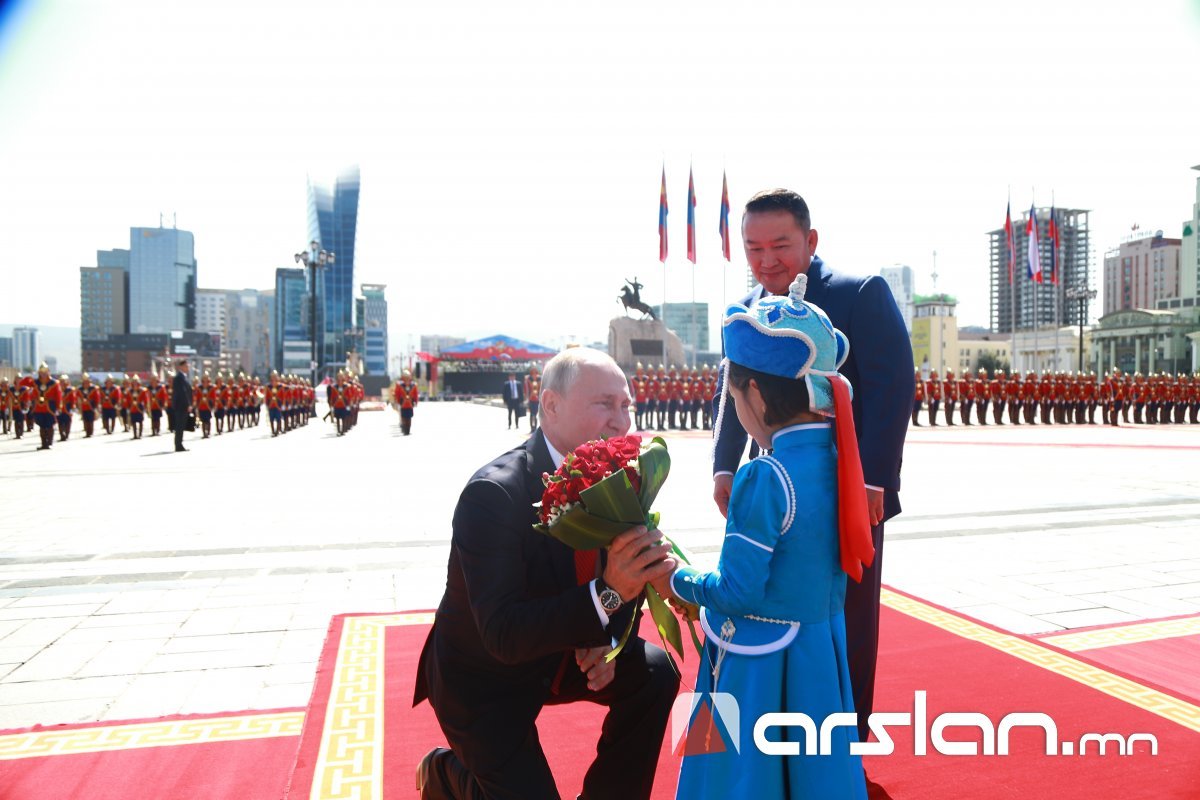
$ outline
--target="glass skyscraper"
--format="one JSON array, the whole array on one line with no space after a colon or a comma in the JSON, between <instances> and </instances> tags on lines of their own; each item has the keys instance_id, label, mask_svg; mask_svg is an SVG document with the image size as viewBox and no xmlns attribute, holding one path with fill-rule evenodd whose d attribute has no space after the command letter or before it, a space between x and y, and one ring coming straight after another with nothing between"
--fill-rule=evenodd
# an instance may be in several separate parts
<instances>
[{"instance_id":1,"label":"glass skyscraper","mask_svg":"<svg viewBox=\"0 0 1200 800\"><path fill-rule=\"evenodd\" d=\"M272 323L273 368L284 373L300 373L307 376L311 359L311 342L307 323L309 303L305 271L298 268L277 268L275 275L275 298Z\"/></svg>"},{"instance_id":2,"label":"glass skyscraper","mask_svg":"<svg viewBox=\"0 0 1200 800\"><path fill-rule=\"evenodd\" d=\"M386 285L376 284L363 284L361 288L363 296L363 317L360 321L364 340L364 364L367 374L384 375L388 374L387 317L387 302L385 296Z\"/></svg>"},{"instance_id":3,"label":"glass skyscraper","mask_svg":"<svg viewBox=\"0 0 1200 800\"><path fill-rule=\"evenodd\" d=\"M320 366L345 364L347 352L352 349L355 332L353 283L357 218L360 189L360 171L356 165L343 169L331 182L315 180L310 175L308 189L308 232L310 240L316 240L324 250L336 253L335 263L317 270L317 291L318 309L317 334Z\"/></svg>"},{"instance_id":4,"label":"glass skyscraper","mask_svg":"<svg viewBox=\"0 0 1200 800\"><path fill-rule=\"evenodd\" d=\"M189 330L195 327L197 264L194 257L194 238L192 232L162 227L156 228L131 228L129 258L129 332L134 333L168 333L179 330Z\"/></svg>"}]
</instances>

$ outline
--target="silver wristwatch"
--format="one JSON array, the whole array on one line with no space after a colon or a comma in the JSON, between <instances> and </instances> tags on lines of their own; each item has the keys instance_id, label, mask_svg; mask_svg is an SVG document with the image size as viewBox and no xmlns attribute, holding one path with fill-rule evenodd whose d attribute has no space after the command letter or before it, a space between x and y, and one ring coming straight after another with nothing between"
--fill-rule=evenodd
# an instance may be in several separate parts
<instances>
[{"instance_id":1,"label":"silver wristwatch","mask_svg":"<svg viewBox=\"0 0 1200 800\"><path fill-rule=\"evenodd\" d=\"M600 604L608 613L612 613L618 610L625 602L616 591L607 585L602 578L596 578L596 588Z\"/></svg>"}]
</instances>

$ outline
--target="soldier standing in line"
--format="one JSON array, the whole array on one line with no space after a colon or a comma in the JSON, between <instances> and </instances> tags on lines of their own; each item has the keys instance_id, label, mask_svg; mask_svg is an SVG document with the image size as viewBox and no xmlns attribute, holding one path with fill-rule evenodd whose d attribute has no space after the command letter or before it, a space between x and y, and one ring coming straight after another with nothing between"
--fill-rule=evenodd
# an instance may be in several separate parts
<instances>
[{"instance_id":1,"label":"soldier standing in line","mask_svg":"<svg viewBox=\"0 0 1200 800\"><path fill-rule=\"evenodd\" d=\"M130 375L124 374L122 378L120 389L121 389L120 416L123 427L123 432L129 432L130 428L130 414L129 410L132 394L132 383Z\"/></svg>"},{"instance_id":2,"label":"soldier standing in line","mask_svg":"<svg viewBox=\"0 0 1200 800\"><path fill-rule=\"evenodd\" d=\"M672 430L677 429L678 425L678 415L680 400L681 386L678 377L677 367L672 364L668 374L668 384L669 390L667 404L667 422L668 428Z\"/></svg>"},{"instance_id":3,"label":"soldier standing in line","mask_svg":"<svg viewBox=\"0 0 1200 800\"><path fill-rule=\"evenodd\" d=\"M122 401L120 389L109 374L105 379L103 386L100 410L101 423L106 435L110 435L114 432L117 414Z\"/></svg>"},{"instance_id":4,"label":"soldier standing in line","mask_svg":"<svg viewBox=\"0 0 1200 800\"><path fill-rule=\"evenodd\" d=\"M131 382L130 397L130 422L134 440L142 438L144 422L144 417L149 405L149 393L142 387L138 378L134 376Z\"/></svg>"},{"instance_id":5,"label":"soldier standing in line","mask_svg":"<svg viewBox=\"0 0 1200 800\"><path fill-rule=\"evenodd\" d=\"M939 378L936 370L931 370L926 385L926 397L928 408L928 414L929 424L932 428L937 426L937 417L942 395L942 382Z\"/></svg>"},{"instance_id":6,"label":"soldier standing in line","mask_svg":"<svg viewBox=\"0 0 1200 800\"><path fill-rule=\"evenodd\" d=\"M976 401L977 420L980 425L987 425L987 415L989 403L991 397L990 382L988 378L986 369L982 367L978 369L977 374L973 382Z\"/></svg>"},{"instance_id":7,"label":"soldier standing in line","mask_svg":"<svg viewBox=\"0 0 1200 800\"><path fill-rule=\"evenodd\" d=\"M1038 410L1038 384L1036 375L1032 372L1028 372L1022 387L1021 396L1023 407L1025 423L1031 425L1036 424L1036 418Z\"/></svg>"},{"instance_id":8,"label":"soldier standing in line","mask_svg":"<svg viewBox=\"0 0 1200 800\"><path fill-rule=\"evenodd\" d=\"M993 420L996 425L1004 425L1003 416L1005 408L1005 399L1006 383L1004 370L996 369L993 374L993 377L990 383L990 391L993 409Z\"/></svg>"},{"instance_id":9,"label":"soldier standing in line","mask_svg":"<svg viewBox=\"0 0 1200 800\"><path fill-rule=\"evenodd\" d=\"M271 371L268 384L263 388L263 397L267 407L269 424L272 438L276 437L283 432L283 411L280 404L280 393L279 376L276 370Z\"/></svg>"},{"instance_id":10,"label":"soldier standing in line","mask_svg":"<svg viewBox=\"0 0 1200 800\"><path fill-rule=\"evenodd\" d=\"M217 398L217 394L209 372L205 371L197 388L194 393L194 399L198 417L201 423L202 439L206 439L210 437Z\"/></svg>"},{"instance_id":11,"label":"soldier standing in line","mask_svg":"<svg viewBox=\"0 0 1200 800\"><path fill-rule=\"evenodd\" d=\"M701 399L702 401L701 410L701 415L704 430L711 430L712 426L712 408L716 390L716 380L712 373L708 364L704 364L701 381L702 381Z\"/></svg>"},{"instance_id":12,"label":"soldier standing in line","mask_svg":"<svg viewBox=\"0 0 1200 800\"><path fill-rule=\"evenodd\" d=\"M1134 381L1130 393L1130 401L1133 406L1133 416L1135 424L1144 424L1144 415L1147 395L1145 379L1141 372L1137 372L1134 377Z\"/></svg>"},{"instance_id":13,"label":"soldier standing in line","mask_svg":"<svg viewBox=\"0 0 1200 800\"><path fill-rule=\"evenodd\" d=\"M1083 404L1086 412L1087 424L1092 425L1096 424L1094 418L1096 409L1098 388L1096 378L1094 371L1089 371L1083 385Z\"/></svg>"},{"instance_id":14,"label":"soldier standing in line","mask_svg":"<svg viewBox=\"0 0 1200 800\"><path fill-rule=\"evenodd\" d=\"M656 381L657 389L657 427L659 431L665 431L667 423L667 415L671 394L671 383L662 364L660 364Z\"/></svg>"},{"instance_id":15,"label":"soldier standing in line","mask_svg":"<svg viewBox=\"0 0 1200 800\"><path fill-rule=\"evenodd\" d=\"M1112 401L1111 426L1118 426L1123 411L1126 407L1126 400L1127 396L1125 386L1119 369L1114 368L1112 375Z\"/></svg>"},{"instance_id":16,"label":"soldier standing in line","mask_svg":"<svg viewBox=\"0 0 1200 800\"><path fill-rule=\"evenodd\" d=\"M56 416L62 400L59 384L49 375L49 366L44 363L39 366L33 389L32 418L38 427L41 440L40 450L50 449L54 439Z\"/></svg>"},{"instance_id":17,"label":"soldier standing in line","mask_svg":"<svg viewBox=\"0 0 1200 800\"><path fill-rule=\"evenodd\" d=\"M1007 405L1008 417L1011 424L1020 425L1020 397L1021 383L1019 374L1016 370L1009 375L1009 380L1004 389Z\"/></svg>"},{"instance_id":18,"label":"soldier standing in line","mask_svg":"<svg viewBox=\"0 0 1200 800\"><path fill-rule=\"evenodd\" d=\"M11 388L11 398L10 411L12 416L15 438L20 440L26 431L26 422L29 415L30 406L32 399L32 390L24 383L24 379L18 374L18 379Z\"/></svg>"},{"instance_id":19,"label":"soldier standing in line","mask_svg":"<svg viewBox=\"0 0 1200 800\"><path fill-rule=\"evenodd\" d=\"M0 435L7 435L11 428L11 409L13 397L12 390L6 377L0 376Z\"/></svg>"},{"instance_id":20,"label":"soldier standing in line","mask_svg":"<svg viewBox=\"0 0 1200 800\"><path fill-rule=\"evenodd\" d=\"M630 380L630 393L634 400L635 418L635 426L637 431L644 431L644 418L647 410L648 392L648 383L644 373L644 365L639 361L636 366L635 374Z\"/></svg>"},{"instance_id":21,"label":"soldier standing in line","mask_svg":"<svg viewBox=\"0 0 1200 800\"><path fill-rule=\"evenodd\" d=\"M972 425L972 412L976 400L974 384L969 370L964 370L959 381L959 396L961 420L963 424L968 426Z\"/></svg>"},{"instance_id":22,"label":"soldier standing in line","mask_svg":"<svg viewBox=\"0 0 1200 800\"><path fill-rule=\"evenodd\" d=\"M346 433L346 421L349 414L345 371L339 371L336 378L336 382L329 387L329 403L335 423L336 435L340 437Z\"/></svg>"},{"instance_id":23,"label":"soldier standing in line","mask_svg":"<svg viewBox=\"0 0 1200 800\"><path fill-rule=\"evenodd\" d=\"M1189 380L1188 397L1190 424L1200 424L1200 373L1194 373Z\"/></svg>"},{"instance_id":24,"label":"soldier standing in line","mask_svg":"<svg viewBox=\"0 0 1200 800\"><path fill-rule=\"evenodd\" d=\"M1127 424L1129 423L1130 407L1131 404L1129 400L1133 384L1132 379L1132 375L1124 373L1121 377L1123 392L1123 404L1122 415L1123 421Z\"/></svg>"},{"instance_id":25,"label":"soldier standing in line","mask_svg":"<svg viewBox=\"0 0 1200 800\"><path fill-rule=\"evenodd\" d=\"M702 403L703 388L701 378L698 370L694 366L691 372L691 397L690 422L692 430L698 430L700 423L700 415Z\"/></svg>"},{"instance_id":26,"label":"soldier standing in line","mask_svg":"<svg viewBox=\"0 0 1200 800\"><path fill-rule=\"evenodd\" d=\"M529 411L529 423L531 432L537 427L540 407L540 394L541 380L539 371L536 366L532 366L529 372L525 377L525 390Z\"/></svg>"},{"instance_id":27,"label":"soldier standing in line","mask_svg":"<svg viewBox=\"0 0 1200 800\"><path fill-rule=\"evenodd\" d=\"M679 430L688 430L688 421L690 414L692 399L692 391L690 378L686 366L682 371L677 381L678 390L679 418Z\"/></svg>"},{"instance_id":28,"label":"soldier standing in line","mask_svg":"<svg viewBox=\"0 0 1200 800\"><path fill-rule=\"evenodd\" d=\"M59 388L61 396L60 405L56 414L56 420L58 428L60 442L65 442L69 437L73 416L79 397L74 387L69 383L69 378L66 374L62 374L59 379Z\"/></svg>"},{"instance_id":29,"label":"soldier standing in line","mask_svg":"<svg viewBox=\"0 0 1200 800\"><path fill-rule=\"evenodd\" d=\"M920 427L919 416L925 397L925 383L922 379L920 373L920 368L914 369L914 397L912 411L912 422L913 426Z\"/></svg>"},{"instance_id":30,"label":"soldier standing in line","mask_svg":"<svg viewBox=\"0 0 1200 800\"><path fill-rule=\"evenodd\" d=\"M943 390L946 424L949 426L954 426L954 412L957 404L958 396L958 384L953 371L948 369L943 384Z\"/></svg>"},{"instance_id":31,"label":"soldier standing in line","mask_svg":"<svg viewBox=\"0 0 1200 800\"><path fill-rule=\"evenodd\" d=\"M1175 424L1182 424L1185 420L1186 400L1185 402L1186 391L1183 382L1182 375L1176 374L1172 381L1172 398L1173 420Z\"/></svg>"},{"instance_id":32,"label":"soldier standing in line","mask_svg":"<svg viewBox=\"0 0 1200 800\"><path fill-rule=\"evenodd\" d=\"M165 386L160 384L156 373L151 372L148 380L148 384L145 390L148 396L148 407L151 424L151 437L158 436L161 432L161 423L164 411L168 405L167 391Z\"/></svg>"}]
</instances>

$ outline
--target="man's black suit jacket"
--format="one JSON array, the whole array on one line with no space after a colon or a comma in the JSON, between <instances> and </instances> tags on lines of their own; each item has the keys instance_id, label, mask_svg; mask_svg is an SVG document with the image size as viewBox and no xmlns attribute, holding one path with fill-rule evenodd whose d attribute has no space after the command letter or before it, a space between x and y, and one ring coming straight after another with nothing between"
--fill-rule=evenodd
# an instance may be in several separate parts
<instances>
[{"instance_id":1,"label":"man's black suit jacket","mask_svg":"<svg viewBox=\"0 0 1200 800\"><path fill-rule=\"evenodd\" d=\"M469 480L455 508L446 589L419 661L414 705L428 697L451 740L477 739L532 725L546 700L565 654L570 654L567 669L577 670L572 649L605 645L623 632L636 603L627 604L603 628L588 586L577 584L573 549L531 528L537 519L533 504L542 498L542 475L555 469L540 429L522 444L483 467ZM498 759L507 748L493 742Z\"/></svg>"},{"instance_id":2,"label":"man's black suit jacket","mask_svg":"<svg viewBox=\"0 0 1200 800\"><path fill-rule=\"evenodd\" d=\"M186 419L189 413L189 408L192 404L192 387L185 374L182 370L177 369L172 380L172 415L175 422Z\"/></svg>"}]
</instances>

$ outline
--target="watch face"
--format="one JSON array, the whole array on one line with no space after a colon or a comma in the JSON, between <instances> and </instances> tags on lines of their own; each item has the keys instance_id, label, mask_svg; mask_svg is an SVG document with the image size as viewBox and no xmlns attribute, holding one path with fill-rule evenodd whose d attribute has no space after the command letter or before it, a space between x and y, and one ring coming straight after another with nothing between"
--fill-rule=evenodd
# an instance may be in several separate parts
<instances>
[{"instance_id":1,"label":"watch face","mask_svg":"<svg viewBox=\"0 0 1200 800\"><path fill-rule=\"evenodd\" d=\"M613 589L605 589L599 596L601 605L608 611L614 611L621 606L621 598Z\"/></svg>"}]
</instances>

